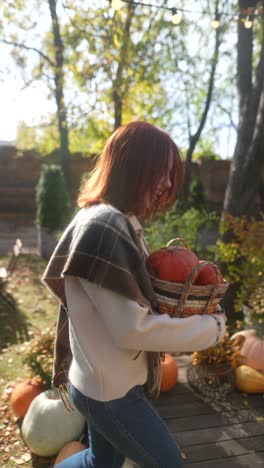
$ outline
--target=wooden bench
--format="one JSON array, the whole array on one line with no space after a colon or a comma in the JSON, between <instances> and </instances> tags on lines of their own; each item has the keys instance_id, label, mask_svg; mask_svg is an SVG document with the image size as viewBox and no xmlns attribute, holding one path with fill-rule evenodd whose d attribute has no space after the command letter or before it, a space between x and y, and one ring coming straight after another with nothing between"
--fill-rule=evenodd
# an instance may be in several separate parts
<instances>
[{"instance_id":1,"label":"wooden bench","mask_svg":"<svg viewBox=\"0 0 264 468\"><path fill-rule=\"evenodd\" d=\"M7 294L6 295L5 288L6 284L13 273L17 264L17 261L22 249L22 243L20 239L16 239L16 241L13 247L12 255L11 256L8 264L7 267L0 267L0 296L7 303L12 305L12 302Z\"/></svg>"}]
</instances>

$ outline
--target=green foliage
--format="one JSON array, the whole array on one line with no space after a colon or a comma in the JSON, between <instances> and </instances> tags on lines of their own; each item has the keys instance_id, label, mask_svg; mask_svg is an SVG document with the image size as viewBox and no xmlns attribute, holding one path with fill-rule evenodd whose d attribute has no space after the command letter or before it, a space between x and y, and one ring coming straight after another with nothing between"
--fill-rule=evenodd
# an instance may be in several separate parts
<instances>
[{"instance_id":1,"label":"green foliage","mask_svg":"<svg viewBox=\"0 0 264 468\"><path fill-rule=\"evenodd\" d=\"M70 212L70 205L65 183L64 176L61 167L57 165L43 165L37 187L36 197L37 209L37 215L36 219L37 225L46 228L49 232L53 232L65 225L68 219Z\"/></svg>"},{"instance_id":2,"label":"green foliage","mask_svg":"<svg viewBox=\"0 0 264 468\"><path fill-rule=\"evenodd\" d=\"M199 210L195 208L191 208L184 213L178 212L173 206L169 211L164 214L159 215L157 219L153 222L151 226L146 226L145 231L145 237L152 251L164 247L169 240L178 237L185 239L191 250L193 250L199 255L203 254L203 250L199 238L199 231L206 226L209 227L215 224L217 220L217 216L214 212L209 213L204 210ZM208 258L209 254L208 252L207 257Z\"/></svg>"},{"instance_id":3,"label":"green foliage","mask_svg":"<svg viewBox=\"0 0 264 468\"><path fill-rule=\"evenodd\" d=\"M211 128L210 133L208 132L203 136L199 139L195 153L193 155L193 160L204 160L202 161L209 160L217 160L221 159L219 154L215 153L214 148L215 141L216 139L217 133L215 129Z\"/></svg>"},{"instance_id":4,"label":"green foliage","mask_svg":"<svg viewBox=\"0 0 264 468\"><path fill-rule=\"evenodd\" d=\"M211 28L205 28L203 22L183 21L176 27L172 24L169 11L141 5L133 6L130 2L123 5L120 11L114 12L108 1L94 2L79 0L70 0L57 7L64 53L63 76L63 87L69 132L70 152L80 151L86 153L100 152L104 142L114 128L114 95L122 102L122 123L137 119L147 120L166 129L181 147L188 147L188 136L195 134L205 105L214 47L214 34ZM21 45L11 47L10 53L27 86L34 80L44 83L47 100L54 100L54 79L56 52L48 2L18 0L3 7L3 38ZM55 119L44 122L39 118L36 127L20 128L17 140L21 149L36 148L39 153L47 154L59 147L59 133ZM215 110L220 112L218 104L226 93L226 72L216 75L210 122L197 146L205 154L209 144L210 150L215 147L219 125ZM233 73L233 49L228 42L229 55L224 56L226 70L228 58ZM47 19L40 29L37 25L40 14ZM217 96L216 91L224 81L225 89ZM230 10L229 2L223 2L222 9ZM165 0L161 3L165 8L171 4ZM232 76L229 86L232 90L234 80ZM192 41L192 53L189 45ZM207 2L202 1L203 8ZM33 43L35 48L30 50Z\"/></svg>"},{"instance_id":5,"label":"green foliage","mask_svg":"<svg viewBox=\"0 0 264 468\"><path fill-rule=\"evenodd\" d=\"M44 120L40 121L38 127L34 126L27 125L25 122L21 121L18 126L16 138L16 145L20 151L35 149L39 154L46 156L48 154L49 154L58 149L60 145L59 140L59 134L57 126L55 122L55 117L50 116L50 121Z\"/></svg>"},{"instance_id":6,"label":"green foliage","mask_svg":"<svg viewBox=\"0 0 264 468\"><path fill-rule=\"evenodd\" d=\"M198 210L199 211L206 211L206 194L205 189L199 177L195 177L192 181L190 185L189 197L188 198L188 203L186 203L186 200L181 193L178 197L177 204L177 212L185 213L187 207L190 208L194 208Z\"/></svg>"},{"instance_id":7,"label":"green foliage","mask_svg":"<svg viewBox=\"0 0 264 468\"><path fill-rule=\"evenodd\" d=\"M226 278L230 283L239 285L235 301L235 310L240 311L245 303L252 309L250 316L251 323L258 329L261 328L261 334L264 335L264 301L263 297L264 289L264 215L258 220L252 218L248 221L246 217L236 218L227 214L221 225L221 234L228 232L233 234L230 242L225 242L218 239L217 246L217 256L220 262L225 265L227 271Z\"/></svg>"},{"instance_id":8,"label":"green foliage","mask_svg":"<svg viewBox=\"0 0 264 468\"><path fill-rule=\"evenodd\" d=\"M37 134L36 129L37 128L26 125L24 121L20 122L17 129L16 140L16 145L19 150L23 151L27 150L36 149L37 147Z\"/></svg>"},{"instance_id":9,"label":"green foliage","mask_svg":"<svg viewBox=\"0 0 264 468\"><path fill-rule=\"evenodd\" d=\"M220 160L221 158L219 154L217 154L212 150L200 150L202 151L197 151L193 156L193 160Z\"/></svg>"},{"instance_id":10,"label":"green foliage","mask_svg":"<svg viewBox=\"0 0 264 468\"><path fill-rule=\"evenodd\" d=\"M190 187L189 203L189 207L190 206L196 209L201 211L201 210L205 209L206 201L206 197L205 190L200 178L197 177L192 180Z\"/></svg>"},{"instance_id":11,"label":"green foliage","mask_svg":"<svg viewBox=\"0 0 264 468\"><path fill-rule=\"evenodd\" d=\"M101 117L90 116L78 127L73 127L69 128L70 150L73 154L75 152L80 152L84 154L90 155L96 153L100 153L102 150L105 142L112 132L112 129L109 123L109 121L105 120Z\"/></svg>"},{"instance_id":12,"label":"green foliage","mask_svg":"<svg viewBox=\"0 0 264 468\"><path fill-rule=\"evenodd\" d=\"M172 107L162 82L165 71L172 64L171 49L180 45L179 36L169 22L164 20L164 12L160 10L154 10L146 7L134 8L126 3L121 10L114 13L107 3L102 1L99 6L95 3L87 8L84 3L78 0L74 0L68 3L69 12L72 19L63 29L64 43L67 50L66 67L70 71L79 91L82 95L81 106L78 100L73 108L75 116L80 115L77 125L78 129L83 129L87 136L89 149L95 143L95 139L90 143L91 132L85 130L94 124L96 132L103 133L112 132L114 123L114 95L122 102L122 123L137 119L148 120L166 128L171 120ZM83 112L84 107L88 107L90 112ZM154 48L158 46L159 54ZM168 38L164 42L164 34ZM93 151L99 151L97 146ZM180 48L178 47L178 59Z\"/></svg>"},{"instance_id":13,"label":"green foliage","mask_svg":"<svg viewBox=\"0 0 264 468\"><path fill-rule=\"evenodd\" d=\"M17 132L16 139L16 145L20 151L34 149L41 155L46 156L59 149L59 132L55 121L56 117L55 115L51 115L48 122L47 120L40 122L38 127L26 125L25 122L20 122ZM69 148L71 153L82 152L80 153L90 155L101 151L106 140L111 135L111 129L109 123L101 118L96 118L90 115L85 121L81 121L81 125L69 127L69 137L70 143Z\"/></svg>"},{"instance_id":14,"label":"green foliage","mask_svg":"<svg viewBox=\"0 0 264 468\"><path fill-rule=\"evenodd\" d=\"M51 329L49 328L43 331L37 330L35 338L30 341L25 349L22 354L22 362L30 367L33 373L33 377L40 377L43 382L49 387L51 387L51 383L53 362L54 349L55 331L55 327Z\"/></svg>"},{"instance_id":15,"label":"green foliage","mask_svg":"<svg viewBox=\"0 0 264 468\"><path fill-rule=\"evenodd\" d=\"M248 326L252 327L256 330L256 334L260 337L264 339L264 279L251 295L248 302L249 309L248 318Z\"/></svg>"}]
</instances>

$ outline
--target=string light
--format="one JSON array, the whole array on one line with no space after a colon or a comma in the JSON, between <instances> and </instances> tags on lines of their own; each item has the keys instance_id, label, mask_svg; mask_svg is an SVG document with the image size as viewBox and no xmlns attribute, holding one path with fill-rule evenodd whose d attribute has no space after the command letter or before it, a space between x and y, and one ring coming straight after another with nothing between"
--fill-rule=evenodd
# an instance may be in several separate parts
<instances>
[{"instance_id":1,"label":"string light","mask_svg":"<svg viewBox=\"0 0 264 468\"><path fill-rule=\"evenodd\" d=\"M183 17L183 13L198 13L204 16L205 14L200 11L196 11L183 8L172 8L168 6L164 5L159 6L151 3L146 0L110 0L112 9L116 11L120 10L126 3L132 5L137 6L139 5L151 8L154 8L167 11L170 11L172 15L171 20L173 24L177 25L181 23ZM234 14L221 12L221 16L228 18L230 18L234 21L241 21L246 29L250 29L253 25L253 21L255 17L264 17L264 11L263 7L259 7L258 9L250 8L238 11ZM213 29L217 29L221 26L220 19L220 14L218 12L215 17L211 22L211 26Z\"/></svg>"},{"instance_id":2,"label":"string light","mask_svg":"<svg viewBox=\"0 0 264 468\"><path fill-rule=\"evenodd\" d=\"M171 19L172 23L176 25L180 24L180 23L182 19L182 15L181 11L176 10L178 9L173 8L172 11L172 15Z\"/></svg>"},{"instance_id":3,"label":"string light","mask_svg":"<svg viewBox=\"0 0 264 468\"><path fill-rule=\"evenodd\" d=\"M218 29L220 26L220 17L219 13L217 13L214 19L214 20L211 21L211 25L213 29Z\"/></svg>"},{"instance_id":4,"label":"string light","mask_svg":"<svg viewBox=\"0 0 264 468\"><path fill-rule=\"evenodd\" d=\"M114 11L118 11L119 10L123 7L124 3L123 1L119 0L112 0L111 5L111 6Z\"/></svg>"},{"instance_id":5,"label":"string light","mask_svg":"<svg viewBox=\"0 0 264 468\"><path fill-rule=\"evenodd\" d=\"M244 23L244 27L247 29L251 29L253 25L253 19L252 15L251 15L247 17Z\"/></svg>"}]
</instances>

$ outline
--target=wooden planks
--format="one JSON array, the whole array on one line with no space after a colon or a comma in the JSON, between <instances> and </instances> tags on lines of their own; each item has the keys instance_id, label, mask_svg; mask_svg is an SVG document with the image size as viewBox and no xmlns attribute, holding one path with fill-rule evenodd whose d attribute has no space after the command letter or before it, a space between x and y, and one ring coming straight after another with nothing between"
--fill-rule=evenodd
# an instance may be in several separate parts
<instances>
[{"instance_id":1,"label":"wooden planks","mask_svg":"<svg viewBox=\"0 0 264 468\"><path fill-rule=\"evenodd\" d=\"M189 463L185 462L185 467L189 466L191 468L238 468L242 467L251 468L260 467L258 468L263 468L264 464L264 458L263 454L247 454L234 457L210 460L199 462Z\"/></svg>"},{"instance_id":2,"label":"wooden planks","mask_svg":"<svg viewBox=\"0 0 264 468\"><path fill-rule=\"evenodd\" d=\"M193 463L208 460L225 459L229 457L234 457L254 453L263 452L259 454L260 458L264 456L263 449L263 436L257 436L255 437L243 438L239 440L232 440L207 444L203 445L202 450L200 445L196 445L183 449L183 451L186 456L186 462Z\"/></svg>"},{"instance_id":3,"label":"wooden planks","mask_svg":"<svg viewBox=\"0 0 264 468\"><path fill-rule=\"evenodd\" d=\"M194 468L215 468L264 467L264 395L245 395L235 391L222 401L206 401L191 389L186 380L186 366L190 358L185 356L182 360L177 355L176 359L180 366L179 381L176 387L170 392L160 395L158 399L153 402L155 407L165 422L181 449L185 460L185 465Z\"/></svg>"},{"instance_id":4,"label":"wooden planks","mask_svg":"<svg viewBox=\"0 0 264 468\"><path fill-rule=\"evenodd\" d=\"M221 426L210 428L210 430L207 428L197 430L177 431L171 431L175 437L179 445L182 447L201 444L200 445L222 441L234 439L239 439L247 437L257 436L262 435L264 441L264 429L263 424L257 424L254 422L247 422L249 423L231 425L229 426ZM171 425L167 424L169 428L169 430Z\"/></svg>"}]
</instances>

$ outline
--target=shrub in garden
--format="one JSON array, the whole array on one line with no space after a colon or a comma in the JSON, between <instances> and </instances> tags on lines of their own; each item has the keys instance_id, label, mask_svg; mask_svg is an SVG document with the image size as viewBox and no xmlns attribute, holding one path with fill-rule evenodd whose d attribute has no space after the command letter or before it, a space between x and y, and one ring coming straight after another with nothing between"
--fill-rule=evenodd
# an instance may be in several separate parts
<instances>
[{"instance_id":1,"label":"shrub in garden","mask_svg":"<svg viewBox=\"0 0 264 468\"><path fill-rule=\"evenodd\" d=\"M203 183L199 177L195 177L191 182L187 201L180 192L178 196L176 203L176 207L177 213L183 214L186 210L190 208L194 208L200 211L206 211L206 192Z\"/></svg>"},{"instance_id":2,"label":"shrub in garden","mask_svg":"<svg viewBox=\"0 0 264 468\"><path fill-rule=\"evenodd\" d=\"M68 219L70 206L63 173L61 167L57 165L44 165L38 182L36 195L37 207L37 216L36 220L38 225L47 229L49 232L53 232L64 226Z\"/></svg>"},{"instance_id":3,"label":"shrub in garden","mask_svg":"<svg viewBox=\"0 0 264 468\"><path fill-rule=\"evenodd\" d=\"M25 350L23 351L22 358L23 363L27 365L31 370L34 377L39 377L41 381L45 383L47 387L51 386L52 371L54 350L55 331L55 327L41 331L37 331L35 336L29 343Z\"/></svg>"},{"instance_id":4,"label":"shrub in garden","mask_svg":"<svg viewBox=\"0 0 264 468\"><path fill-rule=\"evenodd\" d=\"M37 185L36 196L37 213L36 217L36 221L39 231L39 247L41 256L45 258L49 258L56 244L56 239L55 234L58 229L63 228L69 219L70 209L70 204L69 197L67 192L63 173L61 167L57 165L44 165Z\"/></svg>"},{"instance_id":5,"label":"shrub in garden","mask_svg":"<svg viewBox=\"0 0 264 468\"><path fill-rule=\"evenodd\" d=\"M150 226L145 225L145 237L152 251L156 250L166 245L169 240L178 237L185 239L191 249L199 256L204 253L200 240L199 232L206 226L210 227L215 225L218 221L218 215L214 212L208 212L204 210L200 210L195 208L191 208L184 212L178 211L177 204L164 214L160 214ZM205 257L209 260L210 255L209 251ZM211 253L212 259L213 261L213 254Z\"/></svg>"},{"instance_id":6,"label":"shrub in garden","mask_svg":"<svg viewBox=\"0 0 264 468\"><path fill-rule=\"evenodd\" d=\"M204 210L206 207L206 197L205 190L200 178L196 177L192 181L190 185L190 189L189 202L188 201L189 206L198 210Z\"/></svg>"},{"instance_id":7,"label":"shrub in garden","mask_svg":"<svg viewBox=\"0 0 264 468\"><path fill-rule=\"evenodd\" d=\"M238 326L247 328L246 330L236 333L245 336L245 341L241 350L242 362L251 368L264 372L264 245L263 241L264 237L264 216L257 220L254 218L248 221L245 217L239 218L235 218L227 215L222 227L223 234L227 230L231 230L233 234L232 240L227 243L220 241L217 244L217 254L221 262L225 263L226 269L226 275L229 282L237 286L234 305L236 311L243 311L244 319Z\"/></svg>"},{"instance_id":8,"label":"shrub in garden","mask_svg":"<svg viewBox=\"0 0 264 468\"><path fill-rule=\"evenodd\" d=\"M264 287L264 214L260 220L253 218L248 221L246 217L236 218L230 215L226 215L225 219L221 226L221 232L223 235L226 231L231 230L233 234L232 240L226 243L221 240L217 241L217 256L219 261L226 266L226 277L230 284L238 284L238 289L235 300L235 310L240 312L245 304L249 309L249 325L255 328L260 337L264 335L264 301L263 297Z\"/></svg>"}]
</instances>

